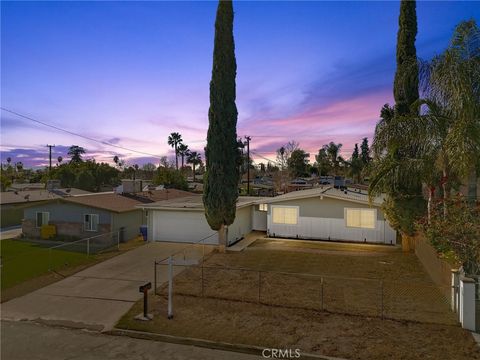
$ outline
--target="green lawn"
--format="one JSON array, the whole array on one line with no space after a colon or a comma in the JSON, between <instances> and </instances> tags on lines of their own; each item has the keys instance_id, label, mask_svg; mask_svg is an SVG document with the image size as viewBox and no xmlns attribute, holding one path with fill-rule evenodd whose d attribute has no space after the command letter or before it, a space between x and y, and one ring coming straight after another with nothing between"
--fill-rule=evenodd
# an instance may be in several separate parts
<instances>
[{"instance_id":1,"label":"green lawn","mask_svg":"<svg viewBox=\"0 0 480 360\"><path fill-rule=\"evenodd\" d=\"M47 273L52 269L57 271L95 261L95 256L88 256L84 253L61 250L56 249L50 250L46 247L39 244L16 240L2 240L0 244L1 262L1 289L4 290L25 281Z\"/></svg>"}]
</instances>

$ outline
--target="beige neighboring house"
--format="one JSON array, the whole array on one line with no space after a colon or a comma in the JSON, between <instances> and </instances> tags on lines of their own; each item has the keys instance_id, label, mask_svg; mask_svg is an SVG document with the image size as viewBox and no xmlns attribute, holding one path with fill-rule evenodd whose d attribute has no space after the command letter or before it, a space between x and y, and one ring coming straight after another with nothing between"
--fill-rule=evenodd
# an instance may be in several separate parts
<instances>
[{"instance_id":1,"label":"beige neighboring house","mask_svg":"<svg viewBox=\"0 0 480 360\"><path fill-rule=\"evenodd\" d=\"M0 193L0 198L1 218L0 227L4 228L12 226L21 225L22 222L24 209L29 206L56 199L80 195L89 194L90 192L74 188L55 189L51 190L41 189L36 188L36 184L14 184L11 186L17 186L23 189L28 189L30 185L35 185L33 189L25 190L14 190ZM44 187L44 184L39 184Z\"/></svg>"}]
</instances>

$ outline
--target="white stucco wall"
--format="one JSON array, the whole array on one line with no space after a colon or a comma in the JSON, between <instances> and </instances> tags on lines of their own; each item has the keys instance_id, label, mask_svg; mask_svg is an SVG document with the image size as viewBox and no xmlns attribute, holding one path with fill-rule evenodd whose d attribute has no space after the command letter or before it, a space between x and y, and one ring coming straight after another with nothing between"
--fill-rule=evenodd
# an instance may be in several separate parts
<instances>
[{"instance_id":1,"label":"white stucco wall","mask_svg":"<svg viewBox=\"0 0 480 360\"><path fill-rule=\"evenodd\" d=\"M271 212L270 210L267 218L268 228L268 232L270 236L310 239L314 239L348 241L395 244L396 233L386 221L377 219L375 229L364 229L347 227L344 219L321 217L315 217L299 216L297 225L273 224ZM274 207L273 203L271 206Z\"/></svg>"},{"instance_id":2,"label":"white stucco wall","mask_svg":"<svg viewBox=\"0 0 480 360\"><path fill-rule=\"evenodd\" d=\"M207 222L203 211L160 210L154 210L150 209L148 217L148 241L168 241L175 242L196 243L207 237L206 244L218 244L218 236L217 232L211 229ZM251 216L252 206L237 209L235 221L228 228L228 245L247 235L252 229L252 214Z\"/></svg>"}]
</instances>

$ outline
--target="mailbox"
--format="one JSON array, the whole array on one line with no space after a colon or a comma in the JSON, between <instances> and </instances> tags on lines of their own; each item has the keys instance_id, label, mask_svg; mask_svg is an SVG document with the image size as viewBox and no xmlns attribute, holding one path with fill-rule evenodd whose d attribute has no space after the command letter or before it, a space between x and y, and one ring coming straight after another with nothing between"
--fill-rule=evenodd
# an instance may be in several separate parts
<instances>
[{"instance_id":1,"label":"mailbox","mask_svg":"<svg viewBox=\"0 0 480 360\"><path fill-rule=\"evenodd\" d=\"M144 293L145 293L149 290L150 290L152 286L151 287L151 282L148 283L139 287L139 292Z\"/></svg>"}]
</instances>

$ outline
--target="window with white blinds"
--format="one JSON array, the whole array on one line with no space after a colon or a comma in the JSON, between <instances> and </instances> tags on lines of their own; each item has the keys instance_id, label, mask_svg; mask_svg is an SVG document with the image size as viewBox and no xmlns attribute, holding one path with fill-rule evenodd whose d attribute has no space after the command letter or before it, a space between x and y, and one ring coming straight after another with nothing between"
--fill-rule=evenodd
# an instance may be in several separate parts
<instances>
[{"instance_id":1,"label":"window with white blinds","mask_svg":"<svg viewBox=\"0 0 480 360\"><path fill-rule=\"evenodd\" d=\"M345 219L347 227L362 228L371 229L375 229L376 221L376 209L360 209L346 208L345 211Z\"/></svg>"},{"instance_id":2,"label":"window with white blinds","mask_svg":"<svg viewBox=\"0 0 480 360\"><path fill-rule=\"evenodd\" d=\"M298 224L298 207L272 207L272 219L273 223L278 224L283 224L294 225Z\"/></svg>"}]
</instances>

